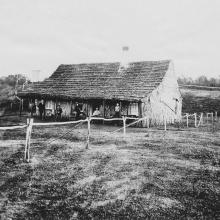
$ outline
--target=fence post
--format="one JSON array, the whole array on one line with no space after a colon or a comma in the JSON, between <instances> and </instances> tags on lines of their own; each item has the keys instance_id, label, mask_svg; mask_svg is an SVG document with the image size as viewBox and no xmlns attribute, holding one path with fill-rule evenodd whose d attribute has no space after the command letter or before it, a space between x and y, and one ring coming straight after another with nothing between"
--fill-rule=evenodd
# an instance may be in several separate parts
<instances>
[{"instance_id":1,"label":"fence post","mask_svg":"<svg viewBox=\"0 0 220 220\"><path fill-rule=\"evenodd\" d=\"M30 152L30 147L31 135L33 122L33 118L29 118L31 119L27 119L27 124L28 124L26 136L25 152L25 159L28 163L30 160L30 154L29 150Z\"/></svg>"},{"instance_id":2,"label":"fence post","mask_svg":"<svg viewBox=\"0 0 220 220\"><path fill-rule=\"evenodd\" d=\"M208 123L208 117L209 113L206 113L207 117L206 115L207 119L207 125Z\"/></svg>"},{"instance_id":3,"label":"fence post","mask_svg":"<svg viewBox=\"0 0 220 220\"><path fill-rule=\"evenodd\" d=\"M28 117L27 119L27 123L26 136L25 148L24 155L24 160L26 160L27 153L27 149L29 134L29 127L30 121Z\"/></svg>"},{"instance_id":4,"label":"fence post","mask_svg":"<svg viewBox=\"0 0 220 220\"><path fill-rule=\"evenodd\" d=\"M189 116L187 112L186 114L187 124L187 129L188 127L188 118Z\"/></svg>"},{"instance_id":5,"label":"fence post","mask_svg":"<svg viewBox=\"0 0 220 220\"><path fill-rule=\"evenodd\" d=\"M27 155L28 153L27 157L28 155L27 162L29 162L30 158L30 152L29 154L30 148L31 137L33 122L33 118L31 118L30 121L30 125L29 138L28 144Z\"/></svg>"},{"instance_id":6,"label":"fence post","mask_svg":"<svg viewBox=\"0 0 220 220\"><path fill-rule=\"evenodd\" d=\"M126 132L126 118L127 117L123 116L123 134L125 138Z\"/></svg>"},{"instance_id":7,"label":"fence post","mask_svg":"<svg viewBox=\"0 0 220 220\"><path fill-rule=\"evenodd\" d=\"M217 121L218 120L217 111L215 111L215 120Z\"/></svg>"},{"instance_id":8,"label":"fence post","mask_svg":"<svg viewBox=\"0 0 220 220\"><path fill-rule=\"evenodd\" d=\"M197 113L194 113L195 117L195 127L197 127Z\"/></svg>"},{"instance_id":9,"label":"fence post","mask_svg":"<svg viewBox=\"0 0 220 220\"><path fill-rule=\"evenodd\" d=\"M203 125L203 112L201 112L200 121L201 121L201 125Z\"/></svg>"},{"instance_id":10,"label":"fence post","mask_svg":"<svg viewBox=\"0 0 220 220\"><path fill-rule=\"evenodd\" d=\"M87 118L88 124L88 129L87 140L86 149L90 148L89 147L90 131L90 117Z\"/></svg>"},{"instance_id":11,"label":"fence post","mask_svg":"<svg viewBox=\"0 0 220 220\"><path fill-rule=\"evenodd\" d=\"M164 130L166 131L167 130L166 117L164 115Z\"/></svg>"},{"instance_id":12,"label":"fence post","mask_svg":"<svg viewBox=\"0 0 220 220\"><path fill-rule=\"evenodd\" d=\"M150 126L150 123L148 115L146 119L147 123L147 128L151 127Z\"/></svg>"},{"instance_id":13,"label":"fence post","mask_svg":"<svg viewBox=\"0 0 220 220\"><path fill-rule=\"evenodd\" d=\"M187 122L186 120L187 126L188 129L188 116L189 118L188 113L186 113L186 118Z\"/></svg>"},{"instance_id":14,"label":"fence post","mask_svg":"<svg viewBox=\"0 0 220 220\"><path fill-rule=\"evenodd\" d=\"M211 115L212 119L212 125L214 121L214 115L212 111Z\"/></svg>"},{"instance_id":15,"label":"fence post","mask_svg":"<svg viewBox=\"0 0 220 220\"><path fill-rule=\"evenodd\" d=\"M22 103L20 102L22 102L20 98L19 109L19 115L21 118L22 108Z\"/></svg>"}]
</instances>

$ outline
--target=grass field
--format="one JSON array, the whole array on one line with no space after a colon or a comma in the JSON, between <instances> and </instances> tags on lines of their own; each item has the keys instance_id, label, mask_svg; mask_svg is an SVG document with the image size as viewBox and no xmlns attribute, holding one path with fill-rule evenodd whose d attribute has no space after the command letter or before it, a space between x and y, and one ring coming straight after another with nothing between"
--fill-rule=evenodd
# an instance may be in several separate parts
<instances>
[{"instance_id":1,"label":"grass field","mask_svg":"<svg viewBox=\"0 0 220 220\"><path fill-rule=\"evenodd\" d=\"M220 219L220 133L216 122L215 131L209 126L199 128L179 129L169 128L167 132L157 129L131 128L127 129L126 138L123 138L122 132L112 134L108 132L118 128L114 126L92 125L91 143L89 149L85 149L87 129L85 125L74 129L72 125L51 127L37 127L33 128L31 148L31 160L29 164L23 162L25 129L13 131L1 132L0 149L0 210L1 219Z\"/></svg>"}]
</instances>

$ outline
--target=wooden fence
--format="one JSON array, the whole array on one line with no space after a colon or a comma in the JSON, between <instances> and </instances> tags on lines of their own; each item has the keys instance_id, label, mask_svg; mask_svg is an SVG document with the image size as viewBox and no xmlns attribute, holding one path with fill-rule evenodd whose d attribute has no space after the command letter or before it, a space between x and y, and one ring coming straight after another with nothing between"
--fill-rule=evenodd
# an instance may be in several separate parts
<instances>
[{"instance_id":1,"label":"wooden fence","mask_svg":"<svg viewBox=\"0 0 220 220\"><path fill-rule=\"evenodd\" d=\"M96 117L88 117L87 119L83 120L74 121L60 122L51 122L47 123L41 122L43 123L34 122L33 118L27 118L27 124L25 125L18 126L0 127L0 130L8 130L21 129L26 128L26 137L24 155L24 159L26 162L30 162L30 147L31 139L32 127L35 126L46 126L63 125L72 124L87 123L87 130L88 128L87 134L86 149L89 149L91 130L91 121L122 121L123 123L123 127L121 127L111 132L111 133L115 133L121 130L123 131L123 134L125 138L126 132L126 128L133 125L145 120L149 121L149 117L139 118L135 118L127 117L123 116L122 118L111 118L111 119ZM186 126L188 129L189 125L189 118L195 119L194 120L194 126L197 128L205 123L204 122L205 117L203 112L199 115L196 113L193 114L184 114L186 115L182 117L186 119ZM214 121L214 117L217 122L217 112L215 112L215 116L214 113L206 113L206 123L208 123L211 121L212 125ZM164 116L164 131L167 131L167 126L166 119ZM130 120L135 120L134 122L127 124L126 125L126 120ZM147 123L148 127L149 129L149 123Z\"/></svg>"}]
</instances>

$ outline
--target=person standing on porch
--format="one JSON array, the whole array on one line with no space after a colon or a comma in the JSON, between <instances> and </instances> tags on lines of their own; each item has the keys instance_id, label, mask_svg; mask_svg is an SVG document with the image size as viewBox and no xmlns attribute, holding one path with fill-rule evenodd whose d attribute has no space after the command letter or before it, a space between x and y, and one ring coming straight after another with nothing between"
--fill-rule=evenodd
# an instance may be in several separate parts
<instances>
[{"instance_id":1,"label":"person standing on porch","mask_svg":"<svg viewBox=\"0 0 220 220\"><path fill-rule=\"evenodd\" d=\"M61 121L59 120L61 120L62 109L60 105L59 104L56 110L57 116L57 120Z\"/></svg>"},{"instance_id":2,"label":"person standing on porch","mask_svg":"<svg viewBox=\"0 0 220 220\"><path fill-rule=\"evenodd\" d=\"M40 115L40 119L42 120L43 119L43 115L45 111L45 104L44 106L43 101L41 101L38 106Z\"/></svg>"},{"instance_id":3,"label":"person standing on porch","mask_svg":"<svg viewBox=\"0 0 220 220\"><path fill-rule=\"evenodd\" d=\"M35 114L36 116L36 105L34 101L32 108L31 106L31 116L32 118Z\"/></svg>"},{"instance_id":4,"label":"person standing on porch","mask_svg":"<svg viewBox=\"0 0 220 220\"><path fill-rule=\"evenodd\" d=\"M115 112L114 117L116 118L120 118L120 107L118 102L115 107Z\"/></svg>"},{"instance_id":5,"label":"person standing on porch","mask_svg":"<svg viewBox=\"0 0 220 220\"><path fill-rule=\"evenodd\" d=\"M114 118L120 118L120 106L118 102L115 107L115 111ZM121 125L120 124L119 120L117 120L116 123L117 126Z\"/></svg>"},{"instance_id":6,"label":"person standing on porch","mask_svg":"<svg viewBox=\"0 0 220 220\"><path fill-rule=\"evenodd\" d=\"M76 120L80 120L80 118L81 110L78 103L76 103L75 111L76 113Z\"/></svg>"}]
</instances>

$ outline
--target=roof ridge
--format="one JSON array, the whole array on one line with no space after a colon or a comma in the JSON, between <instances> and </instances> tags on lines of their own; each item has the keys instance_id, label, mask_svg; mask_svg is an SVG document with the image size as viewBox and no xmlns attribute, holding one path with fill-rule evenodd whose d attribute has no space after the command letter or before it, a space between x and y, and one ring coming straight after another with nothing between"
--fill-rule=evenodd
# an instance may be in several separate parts
<instances>
[{"instance_id":1,"label":"roof ridge","mask_svg":"<svg viewBox=\"0 0 220 220\"><path fill-rule=\"evenodd\" d=\"M98 65L113 64L121 64L121 61L115 61L113 62L95 62L85 63L81 63L65 64L60 64L58 67L58 68L62 66L71 66L86 65ZM173 60L169 59L164 59L166 60L151 60L145 61L147 60L137 61L129 61L126 63L130 64L145 63L159 63L170 62Z\"/></svg>"}]
</instances>

